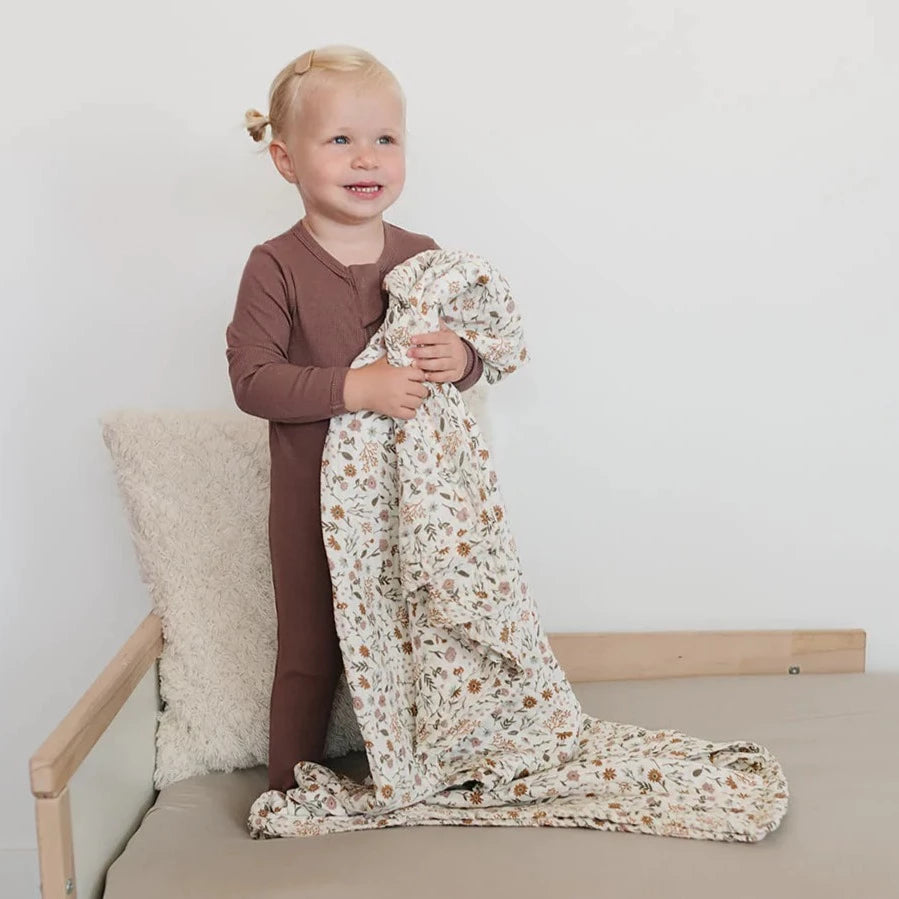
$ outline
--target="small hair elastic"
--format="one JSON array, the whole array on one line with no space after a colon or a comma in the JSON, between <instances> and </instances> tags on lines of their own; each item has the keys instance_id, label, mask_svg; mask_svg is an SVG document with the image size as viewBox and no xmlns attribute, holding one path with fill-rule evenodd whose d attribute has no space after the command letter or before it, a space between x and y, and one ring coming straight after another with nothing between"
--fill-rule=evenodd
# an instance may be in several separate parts
<instances>
[{"instance_id":1,"label":"small hair elastic","mask_svg":"<svg viewBox=\"0 0 899 899\"><path fill-rule=\"evenodd\" d=\"M313 65L314 50L310 50L303 54L297 61L294 67L294 73L298 75L302 75L308 71Z\"/></svg>"}]
</instances>

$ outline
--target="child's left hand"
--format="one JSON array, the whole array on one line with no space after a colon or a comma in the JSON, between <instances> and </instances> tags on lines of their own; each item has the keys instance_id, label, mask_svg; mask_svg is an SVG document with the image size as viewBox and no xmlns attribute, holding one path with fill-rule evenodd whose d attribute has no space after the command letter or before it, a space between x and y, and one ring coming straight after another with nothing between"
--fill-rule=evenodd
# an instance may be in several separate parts
<instances>
[{"instance_id":1,"label":"child's left hand","mask_svg":"<svg viewBox=\"0 0 899 899\"><path fill-rule=\"evenodd\" d=\"M432 382L454 382L461 379L468 364L468 353L462 340L453 330L449 329L441 317L439 331L411 336L413 345L406 353L413 358L413 365L423 370L426 380Z\"/></svg>"}]
</instances>

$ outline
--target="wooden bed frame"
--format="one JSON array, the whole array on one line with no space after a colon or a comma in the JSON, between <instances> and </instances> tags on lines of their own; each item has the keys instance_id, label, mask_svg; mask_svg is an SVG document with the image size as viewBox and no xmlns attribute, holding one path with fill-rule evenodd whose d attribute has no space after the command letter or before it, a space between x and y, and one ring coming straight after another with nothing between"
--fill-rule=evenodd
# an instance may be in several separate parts
<instances>
[{"instance_id":1,"label":"wooden bed frame","mask_svg":"<svg viewBox=\"0 0 899 899\"><path fill-rule=\"evenodd\" d=\"M76 895L76 849L82 899L101 896L105 871L137 828L156 795L152 782L156 713L158 709L157 662L163 647L161 620L151 612L30 760L31 789L35 799L37 835L43 899L73 899ZM860 673L865 671L866 632L859 629L841 630L692 631L679 632L550 634L551 647L571 682L720 675ZM109 762L124 772L113 785L115 807L105 808L89 820L82 846L73 824L72 788L84 776L92 797L110 793Z\"/></svg>"}]
</instances>

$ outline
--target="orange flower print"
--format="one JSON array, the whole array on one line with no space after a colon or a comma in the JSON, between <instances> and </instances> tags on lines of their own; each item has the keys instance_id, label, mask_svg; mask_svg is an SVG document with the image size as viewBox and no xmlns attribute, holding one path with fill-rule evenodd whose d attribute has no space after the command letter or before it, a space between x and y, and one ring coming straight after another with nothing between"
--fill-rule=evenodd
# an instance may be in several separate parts
<instances>
[{"instance_id":1,"label":"orange flower print","mask_svg":"<svg viewBox=\"0 0 899 899\"><path fill-rule=\"evenodd\" d=\"M526 708L532 708L537 704L537 700L532 696L526 695L523 700L523 706Z\"/></svg>"},{"instance_id":2,"label":"orange flower print","mask_svg":"<svg viewBox=\"0 0 899 899\"><path fill-rule=\"evenodd\" d=\"M364 644L359 647L359 654L366 658L370 657L370 649Z\"/></svg>"},{"instance_id":3,"label":"orange flower print","mask_svg":"<svg viewBox=\"0 0 899 899\"><path fill-rule=\"evenodd\" d=\"M493 508L494 515L497 521L502 521L504 516L503 510L500 506L496 505Z\"/></svg>"},{"instance_id":4,"label":"orange flower print","mask_svg":"<svg viewBox=\"0 0 899 899\"><path fill-rule=\"evenodd\" d=\"M336 505L331 508L331 514L332 518L339 520L345 518L345 513L343 508L339 505Z\"/></svg>"},{"instance_id":5,"label":"orange flower print","mask_svg":"<svg viewBox=\"0 0 899 899\"><path fill-rule=\"evenodd\" d=\"M614 780L616 777L616 772L614 768L609 767L604 770L603 774L604 780Z\"/></svg>"},{"instance_id":6,"label":"orange flower print","mask_svg":"<svg viewBox=\"0 0 899 899\"><path fill-rule=\"evenodd\" d=\"M404 641L402 645L402 649L405 654L412 654L413 650L411 641Z\"/></svg>"},{"instance_id":7,"label":"orange flower print","mask_svg":"<svg viewBox=\"0 0 899 899\"><path fill-rule=\"evenodd\" d=\"M483 800L481 792L477 790L473 790L470 796L470 802L476 805L482 804Z\"/></svg>"},{"instance_id":8,"label":"orange flower print","mask_svg":"<svg viewBox=\"0 0 899 899\"><path fill-rule=\"evenodd\" d=\"M350 464L347 464L344 469L344 474L348 477L353 477L356 475L357 471L354 465Z\"/></svg>"},{"instance_id":9,"label":"orange flower print","mask_svg":"<svg viewBox=\"0 0 899 899\"><path fill-rule=\"evenodd\" d=\"M475 678L469 681L467 686L469 693L475 694L479 692L482 684L480 680Z\"/></svg>"},{"instance_id":10,"label":"orange flower print","mask_svg":"<svg viewBox=\"0 0 899 899\"><path fill-rule=\"evenodd\" d=\"M654 820L650 816L646 815L641 817L641 822L646 826L652 826Z\"/></svg>"},{"instance_id":11,"label":"orange flower print","mask_svg":"<svg viewBox=\"0 0 899 899\"><path fill-rule=\"evenodd\" d=\"M471 548L469 544L464 542L460 542L457 547L457 551L460 556L465 557L469 555Z\"/></svg>"},{"instance_id":12,"label":"orange flower print","mask_svg":"<svg viewBox=\"0 0 899 899\"><path fill-rule=\"evenodd\" d=\"M369 681L365 677L364 675L360 675L358 680L360 685L363 689L370 689L371 685Z\"/></svg>"},{"instance_id":13,"label":"orange flower print","mask_svg":"<svg viewBox=\"0 0 899 899\"><path fill-rule=\"evenodd\" d=\"M516 796L520 796L524 795L527 791L526 785L522 783L517 783L514 788L514 793Z\"/></svg>"},{"instance_id":14,"label":"orange flower print","mask_svg":"<svg viewBox=\"0 0 899 899\"><path fill-rule=\"evenodd\" d=\"M464 667L460 666L453 668L453 675L458 676L462 674L464 670Z\"/></svg>"},{"instance_id":15,"label":"orange flower print","mask_svg":"<svg viewBox=\"0 0 899 899\"><path fill-rule=\"evenodd\" d=\"M396 431L394 439L397 444L403 443L406 439L406 432L401 428Z\"/></svg>"},{"instance_id":16,"label":"orange flower print","mask_svg":"<svg viewBox=\"0 0 899 899\"><path fill-rule=\"evenodd\" d=\"M393 794L393 788L388 784L386 784L381 787L381 793L384 798L390 798Z\"/></svg>"},{"instance_id":17,"label":"orange flower print","mask_svg":"<svg viewBox=\"0 0 899 899\"><path fill-rule=\"evenodd\" d=\"M551 699L554 693L549 689L544 689L541 694L542 698L547 701ZM585 739L582 743L587 741Z\"/></svg>"},{"instance_id":18,"label":"orange flower print","mask_svg":"<svg viewBox=\"0 0 899 899\"><path fill-rule=\"evenodd\" d=\"M328 537L328 545L333 549L339 551L342 549L338 541L332 535Z\"/></svg>"},{"instance_id":19,"label":"orange flower print","mask_svg":"<svg viewBox=\"0 0 899 899\"><path fill-rule=\"evenodd\" d=\"M489 451L485 449L478 450L478 454L482 460L486 461L489 457Z\"/></svg>"},{"instance_id":20,"label":"orange flower print","mask_svg":"<svg viewBox=\"0 0 899 899\"><path fill-rule=\"evenodd\" d=\"M651 769L648 774L648 780L654 782L662 782L662 775L660 771L656 769Z\"/></svg>"},{"instance_id":21,"label":"orange flower print","mask_svg":"<svg viewBox=\"0 0 899 899\"><path fill-rule=\"evenodd\" d=\"M737 785L732 776L728 776L725 782L730 788L735 790L737 789Z\"/></svg>"}]
</instances>

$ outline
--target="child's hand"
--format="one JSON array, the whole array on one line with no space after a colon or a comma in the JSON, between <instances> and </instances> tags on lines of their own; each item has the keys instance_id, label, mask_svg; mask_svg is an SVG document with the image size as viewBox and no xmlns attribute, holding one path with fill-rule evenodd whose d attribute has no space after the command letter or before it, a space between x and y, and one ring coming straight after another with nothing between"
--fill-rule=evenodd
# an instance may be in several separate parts
<instances>
[{"instance_id":1,"label":"child's hand","mask_svg":"<svg viewBox=\"0 0 899 899\"><path fill-rule=\"evenodd\" d=\"M413 358L413 366L422 370L425 374L425 379L431 382L454 382L460 380L464 374L468 363L468 353L462 340L453 330L449 329L441 317L439 331L416 335L411 338L415 345L408 350L408 355Z\"/></svg>"},{"instance_id":2,"label":"child's hand","mask_svg":"<svg viewBox=\"0 0 899 899\"><path fill-rule=\"evenodd\" d=\"M396 418L407 420L414 418L417 409L429 394L429 390L423 385L424 373L417 368L409 366L396 367L389 364L385 355L374 362L348 372L344 387L344 403L348 411L370 410Z\"/></svg>"}]
</instances>

